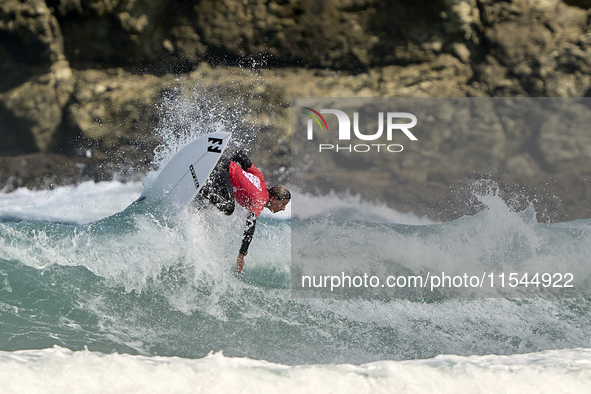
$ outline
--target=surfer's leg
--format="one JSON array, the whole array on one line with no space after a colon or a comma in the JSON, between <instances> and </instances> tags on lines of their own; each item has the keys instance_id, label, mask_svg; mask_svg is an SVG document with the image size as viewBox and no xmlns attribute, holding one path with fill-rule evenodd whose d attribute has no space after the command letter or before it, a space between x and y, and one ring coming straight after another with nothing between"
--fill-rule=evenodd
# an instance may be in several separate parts
<instances>
[{"instance_id":1,"label":"surfer's leg","mask_svg":"<svg viewBox=\"0 0 591 394\"><path fill-rule=\"evenodd\" d=\"M234 211L235 207L235 202L233 192L233 187L230 180L229 175L230 160L224 157L222 157L206 181L198 196L200 196L218 209L227 215L231 215Z\"/></svg>"}]
</instances>

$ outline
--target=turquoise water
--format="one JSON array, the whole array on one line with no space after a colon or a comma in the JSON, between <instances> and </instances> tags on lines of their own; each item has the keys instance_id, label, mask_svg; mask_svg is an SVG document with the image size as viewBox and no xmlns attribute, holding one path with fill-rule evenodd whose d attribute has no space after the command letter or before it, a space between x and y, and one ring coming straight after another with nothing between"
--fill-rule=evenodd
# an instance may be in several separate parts
<instances>
[{"instance_id":1,"label":"turquoise water","mask_svg":"<svg viewBox=\"0 0 591 394\"><path fill-rule=\"evenodd\" d=\"M230 218L213 211L188 210L172 220L163 221L147 211L121 212L141 194L143 184L112 181L36 192L21 189L0 196L0 391L9 393L114 392L298 392L509 392L585 392L591 383L591 298L413 298L369 297L363 292L350 299L292 298L292 264L313 249L324 257L326 265L348 259L371 271L373 263L410 271L435 264L439 269L478 267L560 269L567 267L582 277L587 275L591 250L591 219L550 225L535 221L535 206L516 213L494 193L477 197L486 210L448 223L434 223L355 196L311 196L295 192L292 202L300 205L283 215L265 214L259 221L242 276L233 274L246 213L239 210ZM160 167L185 143L196 137L190 127L179 139L170 138L156 151L155 168ZM292 231L303 233L305 242L292 244ZM182 108L170 112L170 117L183 116ZM172 135L168 129L156 130L162 136ZM156 173L149 173L144 183L154 179Z\"/></svg>"},{"instance_id":2,"label":"turquoise water","mask_svg":"<svg viewBox=\"0 0 591 394\"><path fill-rule=\"evenodd\" d=\"M227 217L212 211L189 210L173 221L163 223L149 213L135 212L104 221L98 219L121 210L139 196L141 185L110 182L38 192L22 190L0 196L0 305L0 368L2 392L59 392L74 388L87 392L130 392L174 392L194 392L196 385L206 393L241 389L247 392L272 392L278 388L291 392L392 392L457 391L502 392L509 388L527 392L579 392L591 382L591 299L554 299L460 298L448 299L292 299L290 281L292 219L262 216L242 276L233 273L245 212ZM536 223L531 214L515 213L496 196L482 196L489 208L479 214L447 223L433 223L351 197L294 195L318 207L324 203L333 220L325 220L314 211L302 221L328 237L355 239L357 244L371 243L377 231L391 242L384 248L398 250L397 265L445 252L456 265L479 261L536 262L568 261L588 265L591 225L588 219L553 225ZM387 222L378 224L366 220L377 213ZM539 374L549 377L542 385Z\"/></svg>"},{"instance_id":3,"label":"turquoise water","mask_svg":"<svg viewBox=\"0 0 591 394\"><path fill-rule=\"evenodd\" d=\"M394 299L301 299L290 297L291 220L262 217L243 276L232 273L244 218L240 213L228 218L215 212L189 210L174 221L163 224L147 212L118 217L116 221L74 224L12 219L0 223L0 350L9 352L58 346L75 351L88 350L107 354L113 352L149 356L202 358L212 351L231 357L246 357L289 365L350 363L359 364L384 360L409 360L430 358L442 354L465 356L495 354L510 355L556 349L591 348L590 299L436 299L418 300ZM454 252L452 261L475 259L490 252L493 244L501 258L549 258L553 247L558 255L587 262L591 223L585 220L554 226L525 221L502 204L480 214L453 222L415 225L382 224L378 231L386 237L406 246L403 257L436 252L439 247ZM532 233L520 240L518 252L513 241L499 254L500 239L494 239L492 234L507 234L507 228L493 228L501 225L521 234ZM374 235L357 219L346 231L361 243ZM308 219L328 234L339 231L340 225ZM466 237L482 235L483 230L491 244L468 242ZM539 233L538 227L553 230ZM531 250L550 249L536 254ZM501 220L503 214L514 218Z\"/></svg>"}]
</instances>

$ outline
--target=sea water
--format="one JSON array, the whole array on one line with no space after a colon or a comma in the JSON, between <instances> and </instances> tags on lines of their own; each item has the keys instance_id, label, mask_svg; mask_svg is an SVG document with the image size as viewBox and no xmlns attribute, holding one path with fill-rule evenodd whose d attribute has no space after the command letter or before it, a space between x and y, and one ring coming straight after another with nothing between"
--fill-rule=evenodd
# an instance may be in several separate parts
<instances>
[{"instance_id":1,"label":"sea water","mask_svg":"<svg viewBox=\"0 0 591 394\"><path fill-rule=\"evenodd\" d=\"M190 207L172 220L164 221L147 211L115 215L132 203L178 149L203 133L230 130L237 145L253 137L238 107L227 108L197 91L165 97L160 109L161 125L153 130L163 141L154 153L153 169L142 182L90 182L43 191L18 190L0 194L0 393L277 393L327 393L522 392L526 393L591 392L591 299L479 298L417 299L360 297L345 299L292 298L291 289L291 203L282 214L272 215L267 211L260 217L242 275L234 273L247 212L239 208L232 216ZM587 268L591 254L591 219L557 224L537 223L534 206L518 213L493 192L476 196L485 209L477 214L441 224L350 195L315 196L294 192L293 198L307 215L298 218L328 239L348 239L352 245L371 245L378 231L386 249L372 251L397 261L419 261L440 256L444 263L468 266L476 261L521 262L551 266L568 260L570 266ZM330 257L333 247L323 251Z\"/></svg>"},{"instance_id":2,"label":"sea water","mask_svg":"<svg viewBox=\"0 0 591 394\"><path fill-rule=\"evenodd\" d=\"M103 224L99 219L120 211L139 196L143 184L114 182L88 183L46 191L17 190L0 196L0 343L0 393L60 393L68 391L84 393L241 392L406 392L591 392L591 299L452 299L430 300L381 299L292 299L290 289L290 212L277 216L266 213L259 221L243 275L233 273L246 213L240 210L231 216L190 208L173 221L164 223L148 214L137 213ZM351 196L311 196L294 193L294 197L322 209L310 211L310 220L322 219L323 211L358 224L380 217L384 223L408 224L414 226L391 226L392 237L418 253L433 245L455 251L455 258L469 260L503 246L500 236L509 231L534 234L539 226L570 230L555 232L557 240L545 239L547 246L586 265L590 254L591 220L549 225L540 223L512 210L498 196L482 196L488 208L478 214L446 223L435 223ZM532 235L508 247L529 250L541 247ZM481 243L466 243L466 236L476 233L486 235ZM317 220L327 234L335 231L333 222ZM361 242L370 235L361 230L351 235ZM426 230L445 227L450 231L416 231L417 226ZM515 250L497 254L515 257Z\"/></svg>"}]
</instances>

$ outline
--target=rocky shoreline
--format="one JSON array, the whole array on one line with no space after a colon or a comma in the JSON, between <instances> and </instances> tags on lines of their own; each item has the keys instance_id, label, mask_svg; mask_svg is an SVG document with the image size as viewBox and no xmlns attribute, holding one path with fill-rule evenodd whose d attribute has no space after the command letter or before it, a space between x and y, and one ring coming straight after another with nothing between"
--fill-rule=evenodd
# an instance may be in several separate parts
<instances>
[{"instance_id":1,"label":"rocky shoreline","mask_svg":"<svg viewBox=\"0 0 591 394\"><path fill-rule=\"evenodd\" d=\"M534 1L438 0L425 7L419 2L393 2L376 0L300 1L217 1L129 0L80 2L72 0L5 0L0 7L0 189L7 193L18 187L45 188L91 180L139 180L158 159L157 150L170 135L181 135L192 127L228 129L249 150L271 182L290 182L291 148L290 106L296 97L591 97L591 13L587 1L538 0ZM444 157L464 154L460 145L452 148L434 140L415 160L438 160L437 167L418 170L400 167L395 184L383 186L388 190L377 199L395 208L446 221L478 210L472 196L473 183L486 178L497 183L507 200L520 200L518 206L535 199L542 220L560 221L591 217L589 180L591 156L591 133L585 128L573 134L538 132L519 136L507 129L495 136L474 134L471 138L500 148L491 153L495 171L482 171L470 165L459 169Z\"/></svg>"}]
</instances>

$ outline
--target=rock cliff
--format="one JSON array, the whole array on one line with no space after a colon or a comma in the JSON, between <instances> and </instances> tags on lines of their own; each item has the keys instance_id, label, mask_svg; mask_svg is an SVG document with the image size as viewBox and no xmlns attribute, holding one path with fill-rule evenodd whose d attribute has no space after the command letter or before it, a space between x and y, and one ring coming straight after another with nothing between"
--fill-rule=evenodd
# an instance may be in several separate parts
<instances>
[{"instance_id":1,"label":"rock cliff","mask_svg":"<svg viewBox=\"0 0 591 394\"><path fill-rule=\"evenodd\" d=\"M3 0L0 4L0 188L6 192L18 187L46 187L89 179L140 177L154 159L154 152L168 134L182 133L185 127L227 128L252 150L253 158L273 180L289 181L290 147L290 104L297 97L591 97L591 4L586 0L413 0L241 0ZM501 139L503 149L490 154L497 165L483 176L494 178L508 195L517 189L529 198L537 197L549 220L565 220L591 216L589 174L591 131L583 129L576 135L563 136L559 130L546 129L528 136L516 136L506 129L494 136L473 136L477 140ZM400 169L397 186L387 199L393 207L448 220L474 210L468 202L470 184L484 174L475 168L458 168L444 160L430 173ZM433 157L449 147L434 143L421 154ZM452 150L445 155L461 154Z\"/></svg>"}]
</instances>

